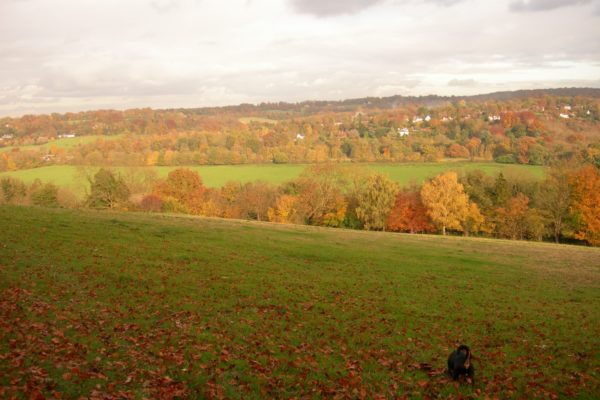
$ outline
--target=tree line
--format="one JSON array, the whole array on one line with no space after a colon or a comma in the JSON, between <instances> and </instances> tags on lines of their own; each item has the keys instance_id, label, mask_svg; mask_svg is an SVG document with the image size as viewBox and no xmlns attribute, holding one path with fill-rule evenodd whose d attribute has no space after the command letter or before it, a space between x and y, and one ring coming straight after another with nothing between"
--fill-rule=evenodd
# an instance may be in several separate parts
<instances>
[{"instance_id":1,"label":"tree line","mask_svg":"<svg viewBox=\"0 0 600 400\"><path fill-rule=\"evenodd\" d=\"M436 161L446 158L478 160L494 160L498 162L543 165L568 160L600 164L600 104L597 98L544 96L514 100L474 101L456 100L435 103L403 103L391 109L374 108L369 105L330 109L326 105L309 107L271 108L244 107L207 110L154 110L102 111L5 118L0 120L0 144L10 150L0 151L0 172L57 164L109 166L172 166L263 163L384 162L403 162ZM66 133L82 136L99 135L97 140L70 147L57 137Z\"/></svg>"},{"instance_id":2,"label":"tree line","mask_svg":"<svg viewBox=\"0 0 600 400\"><path fill-rule=\"evenodd\" d=\"M149 172L136 176L102 168L89 177L89 190L84 202L78 205L92 208L150 212L181 213L206 216L357 229L417 233L433 233L527 240L549 240L600 245L600 169L590 164L575 166L564 164L550 169L544 181L505 176L501 173L494 177L477 170L464 173L445 172L420 185L401 187L386 176L357 167L344 167L334 164L318 164L309 167L296 179L278 186L258 181L249 183L231 182L220 188L207 188L198 173L186 168L174 169L164 180ZM38 182L28 185L12 178L1 178L0 183L0 199L3 203L30 204L49 207L76 206L77 202L69 192L54 185Z\"/></svg>"}]
</instances>

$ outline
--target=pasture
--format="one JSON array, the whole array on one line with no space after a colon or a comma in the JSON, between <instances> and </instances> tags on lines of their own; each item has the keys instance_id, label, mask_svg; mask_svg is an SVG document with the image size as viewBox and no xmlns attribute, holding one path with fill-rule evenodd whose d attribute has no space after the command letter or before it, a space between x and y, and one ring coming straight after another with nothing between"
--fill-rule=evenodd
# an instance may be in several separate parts
<instances>
[{"instance_id":1,"label":"pasture","mask_svg":"<svg viewBox=\"0 0 600 400\"><path fill-rule=\"evenodd\" d=\"M414 398L482 397L499 398L598 398L600 384L600 249L538 243L355 231L193 217L0 206L0 397L117 398ZM473 385L453 383L443 374L447 355L459 341L472 346L477 379Z\"/></svg>"},{"instance_id":2,"label":"pasture","mask_svg":"<svg viewBox=\"0 0 600 400\"><path fill-rule=\"evenodd\" d=\"M113 140L122 138L125 135L121 134L119 135L92 135L80 136L72 138L62 138L49 141L43 144L19 146L10 146L0 147L0 153L12 151L17 148L21 151L50 149L53 146L65 149L75 147L82 144L87 144L96 142L98 140Z\"/></svg>"},{"instance_id":3,"label":"pasture","mask_svg":"<svg viewBox=\"0 0 600 400\"><path fill-rule=\"evenodd\" d=\"M361 166L387 175L401 185L406 185L412 182L420 183L447 170L464 171L479 169L493 176L501 172L508 175L541 179L544 175L544 168L537 166L500 164L488 162L446 162L440 163L388 164L384 163L362 164L343 164L350 166ZM207 187L220 187L230 181L247 182L261 180L275 184L280 184L298 177L307 166L300 164L259 164L253 165L191 166L187 167L198 172ZM82 195L88 184L85 178L86 174L93 173L98 167L84 169L76 166L63 166L62 165L0 173L0 177L9 176L31 183L35 179L71 188L76 194ZM166 177L168 173L177 167L157 166L159 167L139 167L135 169L150 168L156 170L159 176ZM119 167L121 171L126 167Z\"/></svg>"}]
</instances>

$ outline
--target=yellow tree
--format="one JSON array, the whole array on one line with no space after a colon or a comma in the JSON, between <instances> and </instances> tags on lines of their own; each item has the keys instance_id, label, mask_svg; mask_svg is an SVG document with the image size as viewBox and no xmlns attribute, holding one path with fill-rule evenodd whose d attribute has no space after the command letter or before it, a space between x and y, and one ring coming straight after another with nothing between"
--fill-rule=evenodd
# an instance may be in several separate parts
<instances>
[{"instance_id":1,"label":"yellow tree","mask_svg":"<svg viewBox=\"0 0 600 400\"><path fill-rule=\"evenodd\" d=\"M446 235L446 229L452 229L463 230L463 224L469 214L469 201L468 196L464 191L463 185L458 182L458 178L456 172L446 172L434 178L430 181L424 184L421 190L421 197L424 205L427 207L428 213L434 224Z\"/></svg>"},{"instance_id":2,"label":"yellow tree","mask_svg":"<svg viewBox=\"0 0 600 400\"><path fill-rule=\"evenodd\" d=\"M268 220L271 222L287 223L291 223L295 222L297 213L296 208L298 198L296 196L284 194L277 198L276 202L275 207L269 208L267 213L268 215Z\"/></svg>"}]
</instances>

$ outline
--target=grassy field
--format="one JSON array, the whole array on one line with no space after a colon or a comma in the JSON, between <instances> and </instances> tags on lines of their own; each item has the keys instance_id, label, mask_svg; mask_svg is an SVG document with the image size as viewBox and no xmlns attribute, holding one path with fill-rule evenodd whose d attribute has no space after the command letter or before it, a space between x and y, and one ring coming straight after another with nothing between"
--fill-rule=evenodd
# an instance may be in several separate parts
<instances>
[{"instance_id":1,"label":"grassy field","mask_svg":"<svg viewBox=\"0 0 600 400\"><path fill-rule=\"evenodd\" d=\"M392 179L404 185L414 182L421 183L425 180L448 170L462 171L478 169L494 176L501 171L508 175L537 178L542 178L544 174L543 167L523 165L511 165L492 163L446 162L448 163L385 164L351 164L355 165L362 165L373 170L386 174ZM257 165L196 166L188 167L198 171L203 180L204 184L210 187L220 187L229 181L235 181L248 182L258 180L263 180L271 183L278 184L298 177L307 165L267 164ZM40 168L0 173L0 177L9 176L28 182L39 179L45 182L51 182L61 186L69 187L78 194L83 194L85 182L80 168L73 166L49 166ZM164 177L176 167L146 167L155 169L159 175Z\"/></svg>"},{"instance_id":2,"label":"grassy field","mask_svg":"<svg viewBox=\"0 0 600 400\"><path fill-rule=\"evenodd\" d=\"M81 136L73 138L63 138L50 141L44 144L38 145L14 146L0 147L0 153L5 152L10 152L13 148L17 147L23 151L30 150L50 149L51 145L56 145L57 147L65 149L75 147L81 144L85 144L92 143L99 139L106 140L112 140L121 138L125 135L95 135Z\"/></svg>"},{"instance_id":3,"label":"grassy field","mask_svg":"<svg viewBox=\"0 0 600 400\"><path fill-rule=\"evenodd\" d=\"M1 206L0 217L0 397L36 398L37 391L46 396L112 398L367 398L557 398L597 399L600 392L600 249L534 243L352 231L201 218L69 210L50 210ZM443 375L447 355L459 341L472 346L477 377L473 385L452 383Z\"/></svg>"}]
</instances>

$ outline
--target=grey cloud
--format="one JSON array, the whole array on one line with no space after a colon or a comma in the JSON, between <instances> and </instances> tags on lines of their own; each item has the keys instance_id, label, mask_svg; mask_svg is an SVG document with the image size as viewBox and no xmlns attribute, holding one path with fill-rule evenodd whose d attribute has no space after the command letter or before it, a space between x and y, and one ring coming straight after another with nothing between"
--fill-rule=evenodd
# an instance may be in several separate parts
<instances>
[{"instance_id":1,"label":"grey cloud","mask_svg":"<svg viewBox=\"0 0 600 400\"><path fill-rule=\"evenodd\" d=\"M292 0L293 7L299 12L323 17L328 16L347 14L353 14L367 8L383 2L383 0L332 0L328 1L318 0Z\"/></svg>"},{"instance_id":2,"label":"grey cloud","mask_svg":"<svg viewBox=\"0 0 600 400\"><path fill-rule=\"evenodd\" d=\"M397 4L417 3L422 2L436 4L442 6L450 6L466 0L326 0L291 0L291 3L296 11L300 13L309 14L321 17L349 14L354 14L373 6L387 2Z\"/></svg>"},{"instance_id":3,"label":"grey cloud","mask_svg":"<svg viewBox=\"0 0 600 400\"><path fill-rule=\"evenodd\" d=\"M511 11L518 12L527 12L544 11L571 6L576 6L588 4L592 2L592 0L518 0L511 2L509 7Z\"/></svg>"}]
</instances>

